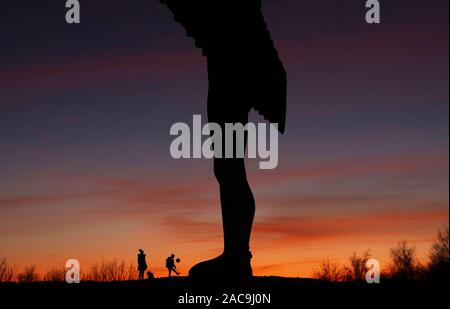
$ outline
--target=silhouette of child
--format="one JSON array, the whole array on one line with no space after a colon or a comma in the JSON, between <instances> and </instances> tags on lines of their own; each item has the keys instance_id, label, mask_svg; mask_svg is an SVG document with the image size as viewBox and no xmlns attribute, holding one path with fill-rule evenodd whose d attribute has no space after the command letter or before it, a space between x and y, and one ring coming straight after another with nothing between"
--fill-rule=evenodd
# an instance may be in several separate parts
<instances>
[{"instance_id":1,"label":"silhouette of child","mask_svg":"<svg viewBox=\"0 0 450 309\"><path fill-rule=\"evenodd\" d=\"M170 255L172 256L167 257L166 262L166 267L168 270L168 275L170 279L171 275L172 271L178 275L181 274L176 270L175 259L175 255L173 254Z\"/></svg>"}]
</instances>

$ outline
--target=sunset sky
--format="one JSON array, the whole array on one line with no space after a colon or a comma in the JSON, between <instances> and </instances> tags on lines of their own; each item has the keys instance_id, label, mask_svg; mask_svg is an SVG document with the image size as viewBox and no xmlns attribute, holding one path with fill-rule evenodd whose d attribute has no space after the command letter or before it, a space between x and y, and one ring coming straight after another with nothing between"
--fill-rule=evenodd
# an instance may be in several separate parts
<instances>
[{"instance_id":1,"label":"sunset sky","mask_svg":"<svg viewBox=\"0 0 450 309\"><path fill-rule=\"evenodd\" d=\"M165 257L174 252L181 260L180 268L184 275L194 263L221 253L222 235L218 191L210 160L174 160L170 155L170 126L177 122L191 122L193 114L206 114L207 77L204 58L166 8L156 0L81 0L81 25L65 24L65 1L30 1L4 0L0 7L0 255L21 266L36 264L40 273L51 267L62 267L68 258L79 259L82 271L94 262L114 258L135 262L139 247L146 251L150 270L162 276ZM420 257L424 258L438 229L448 225L449 207L449 84L448 0L412 1L404 0L382 1L382 24L366 25L364 0L301 1L297 0L263 0L263 12L288 74L288 105L286 134L280 138L279 168L271 171L258 170L258 160L248 160L249 180L255 195L257 210L252 237L253 267L257 275L310 276L313 267L323 258L344 263L353 252L361 253L371 247L372 256L385 264L391 247L403 239L415 243Z\"/></svg>"}]
</instances>

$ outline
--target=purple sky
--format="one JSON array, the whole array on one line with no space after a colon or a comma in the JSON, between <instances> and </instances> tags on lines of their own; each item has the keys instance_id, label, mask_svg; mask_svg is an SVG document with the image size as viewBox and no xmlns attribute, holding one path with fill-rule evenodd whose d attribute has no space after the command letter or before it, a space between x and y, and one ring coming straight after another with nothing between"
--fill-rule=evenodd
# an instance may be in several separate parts
<instances>
[{"instance_id":1,"label":"purple sky","mask_svg":"<svg viewBox=\"0 0 450 309\"><path fill-rule=\"evenodd\" d=\"M96 240L104 244L105 256L134 257L134 251L144 242L162 258L173 246L188 258L206 257L221 245L216 185L212 176L210 161L174 161L169 154L171 124L181 121L189 122L194 114L205 114L207 87L205 60L165 7L155 0L105 1L81 1L81 25L66 25L64 5L55 1L19 1L5 0L0 13L0 202L0 253L22 263L35 262L49 265L47 256L55 257L51 262L58 263L70 254L94 261ZM409 239L427 248L437 229L448 222L448 66L448 1L382 1L382 24L366 25L364 0L333 1L265 0L263 9L270 30L288 73L289 98L286 134L280 139L280 162L278 170L266 172L257 170L257 161L249 161L249 173L258 204L254 238L255 247L261 257L257 264L261 273L305 275L309 266L324 256L343 259L354 251L372 247L381 257L396 240ZM361 228L368 216L383 226ZM279 255L273 251L274 240L286 243ZM282 265L296 263L299 268L289 273ZM179 227L192 230L181 236ZM212 234L210 242L198 241L208 236Z\"/></svg>"}]
</instances>

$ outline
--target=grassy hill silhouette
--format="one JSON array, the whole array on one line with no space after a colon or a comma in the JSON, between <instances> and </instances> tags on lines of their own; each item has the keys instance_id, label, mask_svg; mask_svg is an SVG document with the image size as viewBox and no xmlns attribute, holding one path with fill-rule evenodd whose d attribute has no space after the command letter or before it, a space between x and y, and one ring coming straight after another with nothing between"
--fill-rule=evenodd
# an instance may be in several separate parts
<instances>
[{"instance_id":1,"label":"grassy hill silhouette","mask_svg":"<svg viewBox=\"0 0 450 309\"><path fill-rule=\"evenodd\" d=\"M270 299L270 304L255 304L255 306L285 305L290 307L301 308L303 304L312 303L316 306L323 307L342 305L360 308L362 304L369 306L387 302L391 305L397 305L402 307L419 303L429 304L443 302L446 298L446 290L448 286L438 286L422 283L405 282L400 284L389 280L376 285L370 285L363 281L351 282L329 282L313 279L273 277L255 277L247 281L232 282L206 281L194 281L186 276L175 278L162 278L149 281L134 281L96 282L84 281L78 284L69 284L62 282L4 283L0 284L0 295L6 295L27 302L53 304L70 301L93 304L99 303L103 306L124 303L128 308L130 304L152 308L158 303L157 309L166 305L170 307L179 305L180 297L189 296L202 296L207 295L212 297L212 305L231 305L250 306L249 304L229 303L223 304L226 294L230 302L230 295L268 295ZM194 304L200 308L205 308L204 304Z\"/></svg>"}]
</instances>

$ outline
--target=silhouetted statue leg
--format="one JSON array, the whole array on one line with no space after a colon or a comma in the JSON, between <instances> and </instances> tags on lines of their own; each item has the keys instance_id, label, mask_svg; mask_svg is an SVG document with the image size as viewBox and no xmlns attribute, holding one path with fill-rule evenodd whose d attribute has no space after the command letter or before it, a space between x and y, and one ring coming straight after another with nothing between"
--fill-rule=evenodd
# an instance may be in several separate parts
<instances>
[{"instance_id":1,"label":"silhouetted statue leg","mask_svg":"<svg viewBox=\"0 0 450 309\"><path fill-rule=\"evenodd\" d=\"M221 202L224 237L224 252L227 256L234 257L238 257L245 256L249 249L250 236L255 210L255 204L252 192L248 183L245 170L244 159L215 159L214 166L214 172L220 186L220 198Z\"/></svg>"},{"instance_id":2,"label":"silhouetted statue leg","mask_svg":"<svg viewBox=\"0 0 450 309\"><path fill-rule=\"evenodd\" d=\"M245 125L248 121L248 113L253 108L263 115L265 119L273 123L278 123L278 129L283 134L285 129L286 103L286 73L271 38L261 11L261 0L160 0L173 12L176 21L182 23L187 35L194 38L196 47L202 48L203 55L207 57L209 82L208 109L209 122L219 123L225 133L225 123L240 123ZM247 180L244 159L236 158L215 158L214 163L214 173L219 184L224 237L224 253L215 259L198 264L190 270L189 275L193 277L220 278L234 277L238 278L249 277L253 274L250 263L249 243L255 209L255 202Z\"/></svg>"},{"instance_id":3,"label":"silhouetted statue leg","mask_svg":"<svg viewBox=\"0 0 450 309\"><path fill-rule=\"evenodd\" d=\"M255 201L246 177L245 162L243 158L215 158L214 163L214 173L220 187L220 197L223 227L224 245L224 253L217 258L195 265L188 274L193 277L235 278L252 277L252 271L250 263L251 255L249 248L250 237L255 210ZM249 81L242 58L238 55L228 54L227 61L223 61L223 57L217 58L212 53L208 58L208 69L210 85L208 99L208 113L209 121L220 125L225 135L225 123L240 123L244 125L248 122L248 114L251 108L253 96L251 94L253 89L251 80ZM225 150L224 142L221 149ZM239 145L234 144L234 150Z\"/></svg>"}]
</instances>

